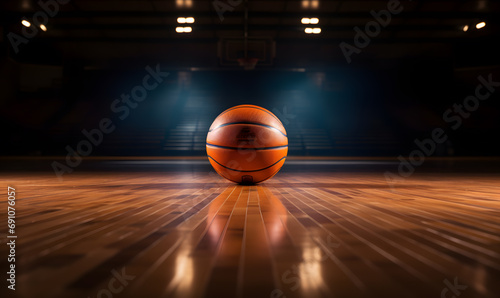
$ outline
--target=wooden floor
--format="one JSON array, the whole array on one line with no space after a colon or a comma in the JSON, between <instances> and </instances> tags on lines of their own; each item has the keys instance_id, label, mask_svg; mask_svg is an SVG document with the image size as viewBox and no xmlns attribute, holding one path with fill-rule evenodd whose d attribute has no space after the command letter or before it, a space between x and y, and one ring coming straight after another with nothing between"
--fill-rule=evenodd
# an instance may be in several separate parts
<instances>
[{"instance_id":1,"label":"wooden floor","mask_svg":"<svg viewBox=\"0 0 500 298\"><path fill-rule=\"evenodd\" d=\"M390 189L381 171L318 171L311 167L303 173L299 167L284 171L259 186L240 186L225 181L195 163L186 171L162 171L76 171L59 181L53 173L45 171L0 173L3 189L13 185L17 192L17 288L14 295L6 289L4 275L0 297L244 297L483 297L500 297L500 175L493 173L417 173ZM0 271L7 270L6 229L1 228ZM0 205L3 224L7 207L5 193Z\"/></svg>"}]
</instances>

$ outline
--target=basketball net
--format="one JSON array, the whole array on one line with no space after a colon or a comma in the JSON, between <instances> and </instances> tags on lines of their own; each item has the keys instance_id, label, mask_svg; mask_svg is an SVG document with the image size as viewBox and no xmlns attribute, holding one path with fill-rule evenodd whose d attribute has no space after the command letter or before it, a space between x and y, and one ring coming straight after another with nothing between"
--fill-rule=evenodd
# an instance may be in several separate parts
<instances>
[{"instance_id":1,"label":"basketball net","mask_svg":"<svg viewBox=\"0 0 500 298\"><path fill-rule=\"evenodd\" d=\"M246 70L253 70L259 59L257 58L238 58L237 60L240 66L241 66Z\"/></svg>"}]
</instances>

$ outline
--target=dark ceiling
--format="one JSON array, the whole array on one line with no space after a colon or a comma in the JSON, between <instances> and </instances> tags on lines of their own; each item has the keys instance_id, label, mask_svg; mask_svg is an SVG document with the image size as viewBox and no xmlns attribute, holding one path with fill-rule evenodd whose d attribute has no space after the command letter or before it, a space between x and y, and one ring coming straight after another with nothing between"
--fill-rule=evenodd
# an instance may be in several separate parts
<instances>
[{"instance_id":1,"label":"dark ceiling","mask_svg":"<svg viewBox=\"0 0 500 298\"><path fill-rule=\"evenodd\" d=\"M451 141L438 151L446 155L497 155L500 150L497 138L500 128L500 109L497 91L458 130L450 129L443 113L475 92L479 76L500 80L500 1L477 0L473 1L397 1L255 0L166 0L160 1L106 0L1 0L0 5L0 111L0 131L6 144L15 144L0 151L6 154L65 154L66 145L76 145L82 137L82 130L97 127L100 118L115 116L117 128L94 153L104 155L203 155L206 131L217 114L229 107L244 103L253 103L275 111L289 111L297 117L286 126L290 136L290 152L297 155L397 155L414 150L414 138L426 138L435 127L447 127ZM144 75L146 65L170 74L160 86L122 122L109 107L122 94L129 92ZM191 33L176 33L179 17L195 17ZM237 60L244 57L259 59L254 71L243 71ZM305 17L319 19L318 25L303 25L300 20ZM308 28L321 28L321 34L305 34ZM45 23L46 31L41 31L37 17ZM342 51L351 51L350 64ZM23 19L32 23L29 27L22 26ZM479 22L485 22L484 28L475 28Z\"/></svg>"},{"instance_id":2,"label":"dark ceiling","mask_svg":"<svg viewBox=\"0 0 500 298\"><path fill-rule=\"evenodd\" d=\"M374 20L371 11L379 12L386 9L393 1L366 1L268 0L264 1L222 0L213 1L179 0L148 1L126 0L46 0L39 3L57 4L58 10L46 21L47 32L40 31L25 44L19 44L19 53L10 45L9 33L22 34L21 20L25 18L31 21L35 13L44 10L37 1L25 0L3 0L0 4L1 25L3 30L2 48L6 55L19 62L57 64L65 64L71 61L79 61L88 67L114 67L141 66L152 61L160 61L174 68L193 67L222 68L224 64L220 57L221 41L228 38L242 37L244 33L245 7L248 12L248 36L266 39L271 42L265 49L269 53L275 50L275 56L268 64L275 68L306 67L314 68L344 66L348 64L339 45L344 42L354 45L355 26L364 30L366 24ZM403 59L425 56L450 60L457 67L481 66L498 64L498 50L497 41L499 36L500 5L498 1L479 0L473 1L405 1L400 2L402 12L393 14L387 27L382 27L379 34L371 38L367 46L351 57L354 66L360 63L378 64L395 63ZM301 24L301 17L319 17L321 33L316 35L303 32L306 25ZM195 18L191 33L183 34L176 33L177 19L181 16L191 16ZM482 21L486 22L484 29L476 30L475 24ZM466 32L462 31L465 24L471 28Z\"/></svg>"}]
</instances>

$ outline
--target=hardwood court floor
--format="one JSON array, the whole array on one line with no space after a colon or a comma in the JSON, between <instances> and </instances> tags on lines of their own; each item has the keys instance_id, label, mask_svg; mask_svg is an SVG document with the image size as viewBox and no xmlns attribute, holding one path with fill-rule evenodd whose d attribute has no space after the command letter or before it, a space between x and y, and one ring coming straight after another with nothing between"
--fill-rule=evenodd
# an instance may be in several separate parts
<instances>
[{"instance_id":1,"label":"hardwood court floor","mask_svg":"<svg viewBox=\"0 0 500 298\"><path fill-rule=\"evenodd\" d=\"M17 193L17 288L14 296L6 287L4 277L0 297L287 297L500 297L500 175L495 173L417 173L390 189L381 170L357 171L333 171L298 167L285 170L267 182L254 186L235 185L210 174L208 167L195 165L186 170L164 171L157 170L121 171L77 170L60 182L51 172L0 172L2 187L14 186ZM6 228L1 228L0 270L7 270ZM7 208L5 196L0 205L3 219ZM123 274L121 281L115 277Z\"/></svg>"}]
</instances>

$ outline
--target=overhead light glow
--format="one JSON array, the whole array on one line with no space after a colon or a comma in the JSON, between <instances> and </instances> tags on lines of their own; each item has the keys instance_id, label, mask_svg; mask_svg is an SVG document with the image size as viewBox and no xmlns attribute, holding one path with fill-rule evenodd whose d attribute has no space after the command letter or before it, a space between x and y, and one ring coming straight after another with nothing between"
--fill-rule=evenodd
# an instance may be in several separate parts
<instances>
[{"instance_id":1,"label":"overhead light glow","mask_svg":"<svg viewBox=\"0 0 500 298\"><path fill-rule=\"evenodd\" d=\"M192 28L190 27L176 27L176 32L179 33L188 33L192 32Z\"/></svg>"},{"instance_id":2,"label":"overhead light glow","mask_svg":"<svg viewBox=\"0 0 500 298\"><path fill-rule=\"evenodd\" d=\"M467 32L469 28L469 27L470 26L467 25L463 26L462 30L465 32Z\"/></svg>"},{"instance_id":3,"label":"overhead light glow","mask_svg":"<svg viewBox=\"0 0 500 298\"><path fill-rule=\"evenodd\" d=\"M21 7L25 10L27 10L31 8L31 5L30 0L23 0L21 4Z\"/></svg>"},{"instance_id":4,"label":"overhead light glow","mask_svg":"<svg viewBox=\"0 0 500 298\"><path fill-rule=\"evenodd\" d=\"M44 24L40 24L40 26L39 26L41 30L45 32L46 30L47 32L47 29L45 25Z\"/></svg>"},{"instance_id":5,"label":"overhead light glow","mask_svg":"<svg viewBox=\"0 0 500 298\"><path fill-rule=\"evenodd\" d=\"M302 18L301 21L302 24L317 24L319 23L319 19L317 18Z\"/></svg>"},{"instance_id":6,"label":"overhead light glow","mask_svg":"<svg viewBox=\"0 0 500 298\"><path fill-rule=\"evenodd\" d=\"M177 20L177 22L181 24L188 23L194 23L195 21L194 17L178 17Z\"/></svg>"},{"instance_id":7,"label":"overhead light glow","mask_svg":"<svg viewBox=\"0 0 500 298\"><path fill-rule=\"evenodd\" d=\"M480 29L486 26L486 23L485 22L481 22L476 24L476 29Z\"/></svg>"},{"instance_id":8,"label":"overhead light glow","mask_svg":"<svg viewBox=\"0 0 500 298\"><path fill-rule=\"evenodd\" d=\"M192 7L192 0L176 0L176 6L179 7L184 7L188 8Z\"/></svg>"},{"instance_id":9,"label":"overhead light glow","mask_svg":"<svg viewBox=\"0 0 500 298\"><path fill-rule=\"evenodd\" d=\"M22 20L22 22L21 22L23 26L28 27L32 26L31 25L31 23L30 22L26 20Z\"/></svg>"},{"instance_id":10,"label":"overhead light glow","mask_svg":"<svg viewBox=\"0 0 500 298\"><path fill-rule=\"evenodd\" d=\"M321 33L321 28L305 28L305 33L310 34L317 34Z\"/></svg>"},{"instance_id":11,"label":"overhead light glow","mask_svg":"<svg viewBox=\"0 0 500 298\"><path fill-rule=\"evenodd\" d=\"M316 9L319 7L319 0L302 0L302 8L309 9L309 8Z\"/></svg>"}]
</instances>

